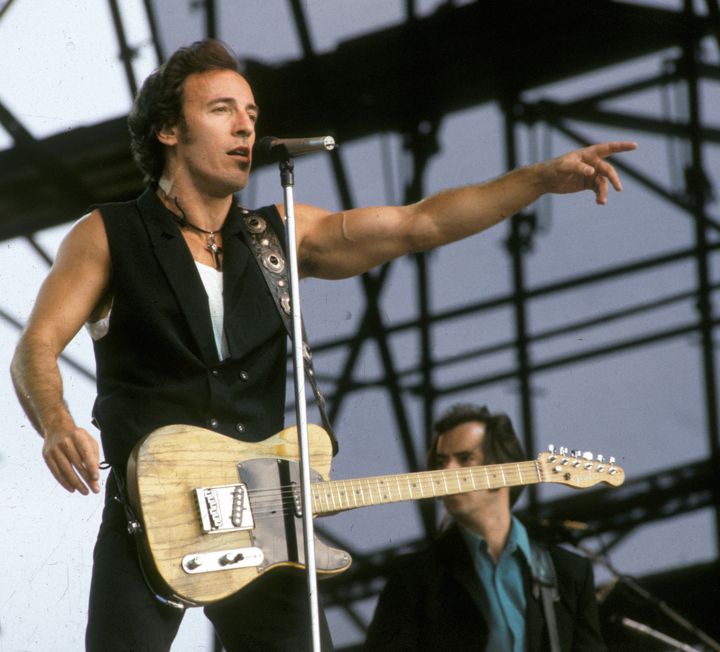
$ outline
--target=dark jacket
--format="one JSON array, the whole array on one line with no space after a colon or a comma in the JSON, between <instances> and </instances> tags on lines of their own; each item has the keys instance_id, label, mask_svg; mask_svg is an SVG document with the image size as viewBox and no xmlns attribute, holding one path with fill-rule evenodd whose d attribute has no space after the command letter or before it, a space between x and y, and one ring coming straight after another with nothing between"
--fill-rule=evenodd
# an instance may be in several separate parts
<instances>
[{"instance_id":1,"label":"dark jacket","mask_svg":"<svg viewBox=\"0 0 720 652\"><path fill-rule=\"evenodd\" d=\"M283 428L287 334L249 244L242 211L233 204L223 227L224 327L231 357L220 362L214 340L207 296L190 252L174 220L152 189L148 189L137 201L99 206L108 236L112 268L111 286L113 301L108 335L95 342L98 393L93 413L101 432L106 461L123 466L133 446L142 436L163 425L184 424L200 426L248 441L260 441ZM282 223L275 207L260 210L282 239Z\"/></svg>"},{"instance_id":2,"label":"dark jacket","mask_svg":"<svg viewBox=\"0 0 720 652\"><path fill-rule=\"evenodd\" d=\"M400 558L380 596L368 634L365 649L369 651L426 651L485 650L487 638L487 624L481 611L481 593L483 589L475 571L471 556L457 526L452 526L426 549ZM591 564L586 559L553 545L549 550L555 567L560 601L554 604L562 652L598 652L606 649L601 637ZM551 650L541 600L533 596L531 574L526 570L527 622L526 638L528 652L545 652Z\"/></svg>"}]
</instances>

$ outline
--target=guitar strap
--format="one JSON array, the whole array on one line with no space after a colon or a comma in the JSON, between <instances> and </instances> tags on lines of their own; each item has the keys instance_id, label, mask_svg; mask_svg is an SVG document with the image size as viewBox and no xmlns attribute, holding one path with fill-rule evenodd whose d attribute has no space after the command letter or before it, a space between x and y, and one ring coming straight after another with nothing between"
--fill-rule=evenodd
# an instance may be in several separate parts
<instances>
[{"instance_id":1,"label":"guitar strap","mask_svg":"<svg viewBox=\"0 0 720 652\"><path fill-rule=\"evenodd\" d=\"M555 568L547 547L531 540L532 561L531 568L533 584L533 594L536 599L541 598L547 627L549 635L551 652L560 652L560 643L554 605L560 598L557 583Z\"/></svg>"},{"instance_id":2,"label":"guitar strap","mask_svg":"<svg viewBox=\"0 0 720 652\"><path fill-rule=\"evenodd\" d=\"M269 289L288 334L292 337L290 286L289 276L284 252L277 234L260 213L241 208L244 224L253 253ZM327 412L325 399L318 384L314 369L312 352L309 346L303 320L302 327L302 351L305 374L312 388L324 428L330 436L333 444L333 453L337 455L338 445Z\"/></svg>"}]
</instances>

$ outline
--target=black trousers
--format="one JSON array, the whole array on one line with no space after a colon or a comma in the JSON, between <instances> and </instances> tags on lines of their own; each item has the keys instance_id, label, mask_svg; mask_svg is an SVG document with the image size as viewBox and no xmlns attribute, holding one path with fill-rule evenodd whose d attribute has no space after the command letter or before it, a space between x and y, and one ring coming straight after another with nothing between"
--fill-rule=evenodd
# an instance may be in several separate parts
<instances>
[{"instance_id":1,"label":"black trousers","mask_svg":"<svg viewBox=\"0 0 720 652\"><path fill-rule=\"evenodd\" d=\"M86 652L164 652L169 650L181 624L183 611L163 604L154 597L144 580L139 564L134 540L127 532L125 511L115 497L118 493L111 473L107 486L103 516L95 548L86 637ZM234 596L204 608L227 652L294 652L312 649L305 573L283 568L270 571L247 586ZM321 612L321 635L323 652L334 650L325 616Z\"/></svg>"}]
</instances>

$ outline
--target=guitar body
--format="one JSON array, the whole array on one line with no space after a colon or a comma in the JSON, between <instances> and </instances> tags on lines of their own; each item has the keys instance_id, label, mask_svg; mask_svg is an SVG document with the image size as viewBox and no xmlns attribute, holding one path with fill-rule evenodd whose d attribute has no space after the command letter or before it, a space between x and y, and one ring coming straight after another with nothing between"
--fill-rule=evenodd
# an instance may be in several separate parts
<instances>
[{"instance_id":1,"label":"guitar body","mask_svg":"<svg viewBox=\"0 0 720 652\"><path fill-rule=\"evenodd\" d=\"M128 492L131 504L143 524L143 566L151 584L163 595L192 606L212 603L232 595L265 572L279 566L305 567L300 491L299 445L296 428L289 428L259 443L244 442L197 427L172 424L152 432L135 447L128 463ZM318 426L309 425L308 434L313 482L328 480L332 459L332 444L326 432ZM320 577L342 572L351 565L349 553L328 546L315 538L316 569Z\"/></svg>"}]
</instances>

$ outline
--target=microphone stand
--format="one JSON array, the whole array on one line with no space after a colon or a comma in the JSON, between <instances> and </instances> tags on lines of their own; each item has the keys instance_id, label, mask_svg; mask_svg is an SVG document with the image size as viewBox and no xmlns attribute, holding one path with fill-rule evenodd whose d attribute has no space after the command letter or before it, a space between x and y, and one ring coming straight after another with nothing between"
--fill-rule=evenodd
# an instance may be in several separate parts
<instances>
[{"instance_id":1,"label":"microphone stand","mask_svg":"<svg viewBox=\"0 0 720 652\"><path fill-rule=\"evenodd\" d=\"M594 562L598 562L611 573L616 584L621 583L629 588L637 595L685 630L695 636L710 649L716 652L720 652L720 644L669 606L663 601L639 585L632 576L624 575L617 571L607 558L600 553L578 543L575 545L582 551ZM666 636L653 630L646 625L624 618L620 622L624 626L649 635L657 634L661 636ZM688 646L677 648L681 650L694 650Z\"/></svg>"},{"instance_id":2,"label":"microphone stand","mask_svg":"<svg viewBox=\"0 0 720 652\"><path fill-rule=\"evenodd\" d=\"M618 622L625 627L642 635L660 642L680 652L701 652L697 649L652 628L647 625L626 617L619 617Z\"/></svg>"},{"instance_id":3,"label":"microphone stand","mask_svg":"<svg viewBox=\"0 0 720 652\"><path fill-rule=\"evenodd\" d=\"M299 435L301 481L302 515L304 538L304 550L312 632L312 649L317 652L321 650L315 555L313 515L311 495L310 464L306 408L304 368L302 352L302 326L300 300L293 191L294 181L294 163L292 157L288 154L281 157L279 164L281 183L284 195L291 305L293 362L297 426Z\"/></svg>"}]
</instances>

